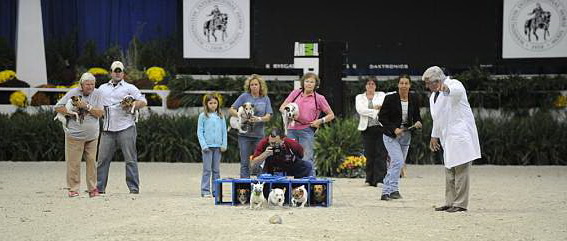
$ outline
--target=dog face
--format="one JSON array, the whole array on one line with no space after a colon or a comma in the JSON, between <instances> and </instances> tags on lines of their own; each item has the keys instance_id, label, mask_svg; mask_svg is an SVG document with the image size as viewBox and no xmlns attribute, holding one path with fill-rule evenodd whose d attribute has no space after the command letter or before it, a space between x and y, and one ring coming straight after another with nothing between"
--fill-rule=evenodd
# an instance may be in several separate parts
<instances>
[{"instance_id":1,"label":"dog face","mask_svg":"<svg viewBox=\"0 0 567 241\"><path fill-rule=\"evenodd\" d=\"M123 107L127 107L132 106L134 101L135 101L133 96L129 95L128 95L126 96L125 96L121 102L121 104Z\"/></svg>"},{"instance_id":2,"label":"dog face","mask_svg":"<svg viewBox=\"0 0 567 241\"><path fill-rule=\"evenodd\" d=\"M281 189L279 188L275 188L271 190L268 199L270 200L268 200L271 205L278 206L283 206L285 199L285 192L286 188Z\"/></svg>"},{"instance_id":3,"label":"dog face","mask_svg":"<svg viewBox=\"0 0 567 241\"><path fill-rule=\"evenodd\" d=\"M264 183L252 183L251 185L252 191L252 195L254 196L263 195L263 189Z\"/></svg>"},{"instance_id":4,"label":"dog face","mask_svg":"<svg viewBox=\"0 0 567 241\"><path fill-rule=\"evenodd\" d=\"M253 116L254 114L254 105L252 103L248 102L246 102L239 108L241 111L240 115L244 115L244 117L249 118Z\"/></svg>"},{"instance_id":5,"label":"dog face","mask_svg":"<svg viewBox=\"0 0 567 241\"><path fill-rule=\"evenodd\" d=\"M237 190L237 196L240 203L241 204L243 205L247 203L249 198L248 199L248 194L250 191L250 190L242 188Z\"/></svg>"},{"instance_id":6,"label":"dog face","mask_svg":"<svg viewBox=\"0 0 567 241\"><path fill-rule=\"evenodd\" d=\"M306 195L307 192L304 186L304 185L297 187L292 190L292 197L297 200L299 200L303 199Z\"/></svg>"},{"instance_id":7,"label":"dog face","mask_svg":"<svg viewBox=\"0 0 567 241\"><path fill-rule=\"evenodd\" d=\"M317 202L321 202L325 201L325 196L326 196L325 192L326 188L324 185L313 185L313 190L314 198Z\"/></svg>"},{"instance_id":8,"label":"dog face","mask_svg":"<svg viewBox=\"0 0 567 241\"><path fill-rule=\"evenodd\" d=\"M284 114L285 118L292 119L294 119L298 113L299 109L297 104L295 103L288 103L284 108Z\"/></svg>"},{"instance_id":9,"label":"dog face","mask_svg":"<svg viewBox=\"0 0 567 241\"><path fill-rule=\"evenodd\" d=\"M77 106L78 102L82 100L82 97L80 96L71 96L70 98L73 105L73 106Z\"/></svg>"}]
</instances>

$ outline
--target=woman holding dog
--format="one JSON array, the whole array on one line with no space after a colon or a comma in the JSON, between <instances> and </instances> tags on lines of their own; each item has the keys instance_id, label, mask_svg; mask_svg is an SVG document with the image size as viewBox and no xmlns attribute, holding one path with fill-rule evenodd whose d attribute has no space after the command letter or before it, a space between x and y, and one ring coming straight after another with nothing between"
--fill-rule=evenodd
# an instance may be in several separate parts
<instances>
[{"instance_id":1,"label":"woman holding dog","mask_svg":"<svg viewBox=\"0 0 567 241\"><path fill-rule=\"evenodd\" d=\"M366 163L366 182L368 185L376 187L378 183L383 183L383 180L386 174L386 157L387 153L384 146L382 135L383 135L378 116L383 102L386 95L384 92L376 92L377 84L376 79L372 78L365 79L365 92L356 96L355 101L356 110L360 117L359 120L358 130L361 132L365 155L367 160Z\"/></svg>"},{"instance_id":2,"label":"woman holding dog","mask_svg":"<svg viewBox=\"0 0 567 241\"><path fill-rule=\"evenodd\" d=\"M384 185L382 191L381 200L399 199L402 198L399 191L399 182L401 169L406 159L411 140L411 131L422 127L419 106L419 101L417 95L410 93L411 81L409 75L403 75L399 77L398 86L398 91L385 97L382 107L379 113L379 119L384 128L383 141L388 153L390 160L390 164L388 168L387 173L384 179Z\"/></svg>"},{"instance_id":3,"label":"woman holding dog","mask_svg":"<svg viewBox=\"0 0 567 241\"><path fill-rule=\"evenodd\" d=\"M241 178L250 178L250 157L253 153L258 142L264 137L265 127L264 122L270 121L273 111L271 106L271 102L267 94L268 88L265 80L259 75L253 74L247 78L244 84L244 91L231 106L228 113L232 116L238 117L238 108L246 104L251 104L254 109L254 115L248 120L251 124L251 128L248 129L246 133L238 133L238 143L239 147L241 164L240 175Z\"/></svg>"},{"instance_id":4,"label":"woman holding dog","mask_svg":"<svg viewBox=\"0 0 567 241\"><path fill-rule=\"evenodd\" d=\"M282 104L279 109L281 113L284 113L284 108L290 103L296 103L299 109L299 113L295 120L296 124L292 125L288 124L287 128L288 132L287 136L298 141L304 150L304 160L310 162L315 168L314 162L314 142L315 130L325 123L334 120L334 113L324 96L316 92L315 90L320 84L320 80L316 73L306 73L300 80L301 85L300 89L293 90ZM310 176L315 176L315 169L313 168ZM324 117L319 117L322 112L326 114Z\"/></svg>"}]
</instances>

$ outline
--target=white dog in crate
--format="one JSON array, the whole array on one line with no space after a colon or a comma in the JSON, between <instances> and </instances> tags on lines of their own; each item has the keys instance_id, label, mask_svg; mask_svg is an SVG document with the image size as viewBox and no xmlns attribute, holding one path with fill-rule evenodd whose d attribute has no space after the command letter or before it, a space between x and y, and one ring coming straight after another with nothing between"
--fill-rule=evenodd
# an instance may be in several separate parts
<instances>
[{"instance_id":1,"label":"white dog in crate","mask_svg":"<svg viewBox=\"0 0 567 241\"><path fill-rule=\"evenodd\" d=\"M278 207L283 207L283 206L285 199L285 194L286 188L284 187L283 189L279 188L273 188L270 192L270 193L268 197L268 206L273 207L280 206Z\"/></svg>"},{"instance_id":2,"label":"white dog in crate","mask_svg":"<svg viewBox=\"0 0 567 241\"><path fill-rule=\"evenodd\" d=\"M230 119L230 126L229 126L228 130L229 132L231 128L236 129L241 133L247 133L250 129L251 124L249 120L254 116L254 105L249 102L247 102L240 106L237 111L238 115L237 117L232 116Z\"/></svg>"},{"instance_id":3,"label":"white dog in crate","mask_svg":"<svg viewBox=\"0 0 567 241\"><path fill-rule=\"evenodd\" d=\"M284 126L285 134L287 135L288 130L288 126L291 127L295 126L295 120L297 117L299 113L299 108L297 104L295 103L288 103L284 108L284 110L282 114L283 126Z\"/></svg>"},{"instance_id":4,"label":"white dog in crate","mask_svg":"<svg viewBox=\"0 0 567 241\"><path fill-rule=\"evenodd\" d=\"M292 190L292 197L291 204L292 202L292 207L304 207L308 200L308 194L306 189L304 185L300 185L302 186L297 187Z\"/></svg>"},{"instance_id":5,"label":"white dog in crate","mask_svg":"<svg viewBox=\"0 0 567 241\"><path fill-rule=\"evenodd\" d=\"M262 208L265 204L266 200L264 196L263 191L264 182L260 183L251 183L251 189L252 191L250 195L250 207L251 209L255 209Z\"/></svg>"}]
</instances>

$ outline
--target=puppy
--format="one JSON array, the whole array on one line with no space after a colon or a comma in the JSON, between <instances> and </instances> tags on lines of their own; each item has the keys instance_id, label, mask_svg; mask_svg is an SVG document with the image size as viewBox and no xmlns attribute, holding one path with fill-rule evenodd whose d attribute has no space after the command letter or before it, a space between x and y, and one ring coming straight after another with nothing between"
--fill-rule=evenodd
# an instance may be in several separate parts
<instances>
[{"instance_id":1,"label":"puppy","mask_svg":"<svg viewBox=\"0 0 567 241\"><path fill-rule=\"evenodd\" d=\"M230 126L228 129L229 132L231 128L237 129L240 133L247 133L251 128L252 124L250 120L254 115L254 105L249 102L245 102L242 106L239 107L237 112L239 116L235 117L234 116L230 118Z\"/></svg>"},{"instance_id":2,"label":"puppy","mask_svg":"<svg viewBox=\"0 0 567 241\"><path fill-rule=\"evenodd\" d=\"M268 205L271 206L276 206L283 207L283 206L285 199L285 194L286 188L284 187L283 189L277 188L272 189L268 197Z\"/></svg>"},{"instance_id":3,"label":"puppy","mask_svg":"<svg viewBox=\"0 0 567 241\"><path fill-rule=\"evenodd\" d=\"M326 200L326 194L325 189L326 191L326 186L322 185L313 185L313 200L318 204L325 204Z\"/></svg>"},{"instance_id":4,"label":"puppy","mask_svg":"<svg viewBox=\"0 0 567 241\"><path fill-rule=\"evenodd\" d=\"M135 101L134 97L130 95L126 95L122 100L120 103L121 107L128 113L134 115L135 119L135 122L138 122L139 116L139 110L136 110L135 108L134 101Z\"/></svg>"},{"instance_id":5,"label":"puppy","mask_svg":"<svg viewBox=\"0 0 567 241\"><path fill-rule=\"evenodd\" d=\"M289 103L284 107L284 111L282 114L283 125L284 127L285 133L287 136L288 126L291 127L295 126L295 120L297 117L299 113L299 108L297 104L295 103Z\"/></svg>"},{"instance_id":6,"label":"puppy","mask_svg":"<svg viewBox=\"0 0 567 241\"><path fill-rule=\"evenodd\" d=\"M76 120L80 122L82 125L82 120L80 115L79 114L80 110L77 106L80 100L81 101L82 100L81 96L72 96L67 102L65 105L66 110L68 114L75 116ZM60 121L62 124L64 129L68 131L68 118L65 114L59 113L58 112L54 119ZM84 118L84 115L81 117Z\"/></svg>"},{"instance_id":7,"label":"puppy","mask_svg":"<svg viewBox=\"0 0 567 241\"><path fill-rule=\"evenodd\" d=\"M252 192L250 196L250 207L251 209L255 209L262 208L265 204L266 200L264 196L263 191L264 182L260 183L251 183L251 186Z\"/></svg>"},{"instance_id":8,"label":"puppy","mask_svg":"<svg viewBox=\"0 0 567 241\"><path fill-rule=\"evenodd\" d=\"M309 200L308 199L307 191L304 185L300 185L302 186L297 187L292 190L292 198L291 203L292 201L292 206L299 207L304 207L305 203Z\"/></svg>"},{"instance_id":9,"label":"puppy","mask_svg":"<svg viewBox=\"0 0 567 241\"><path fill-rule=\"evenodd\" d=\"M242 188L243 189L238 189L237 192L238 201L239 201L241 205L245 205L249 200L249 194L250 190Z\"/></svg>"}]
</instances>

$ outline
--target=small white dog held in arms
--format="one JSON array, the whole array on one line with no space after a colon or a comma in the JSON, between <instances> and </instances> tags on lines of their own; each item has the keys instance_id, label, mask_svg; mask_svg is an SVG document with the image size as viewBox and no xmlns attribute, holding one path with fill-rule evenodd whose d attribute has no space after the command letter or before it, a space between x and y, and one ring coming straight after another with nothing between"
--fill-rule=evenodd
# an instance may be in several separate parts
<instances>
[{"instance_id":1,"label":"small white dog held in arms","mask_svg":"<svg viewBox=\"0 0 567 241\"><path fill-rule=\"evenodd\" d=\"M283 206L285 199L285 194L286 188L284 187L283 189L277 188L272 189L268 197L268 202L269 206L273 206L274 207L276 206L283 207Z\"/></svg>"},{"instance_id":2,"label":"small white dog held in arms","mask_svg":"<svg viewBox=\"0 0 567 241\"><path fill-rule=\"evenodd\" d=\"M308 198L307 191L304 185L300 185L302 186L297 187L292 190L292 198L291 203L292 201L292 206L297 207L304 207L305 203L307 203Z\"/></svg>"},{"instance_id":3,"label":"small white dog held in arms","mask_svg":"<svg viewBox=\"0 0 567 241\"><path fill-rule=\"evenodd\" d=\"M66 110L68 114L75 116L76 119L79 123L80 119L79 113L79 109L77 106L80 100L82 99L81 96L72 96L67 102L65 105ZM54 119L60 121L62 124L64 129L67 130L68 126L68 120L65 114L59 113L58 112Z\"/></svg>"},{"instance_id":4,"label":"small white dog held in arms","mask_svg":"<svg viewBox=\"0 0 567 241\"><path fill-rule=\"evenodd\" d=\"M260 183L251 183L251 187L252 191L250 195L250 208L253 209L257 209L262 208L265 204L266 200L264 196L263 191L264 182Z\"/></svg>"},{"instance_id":5,"label":"small white dog held in arms","mask_svg":"<svg viewBox=\"0 0 567 241\"><path fill-rule=\"evenodd\" d=\"M139 110L136 110L135 108L134 101L135 101L134 97L130 95L126 95L122 100L120 103L121 107L128 113L134 115L135 119L135 122L138 122L139 116Z\"/></svg>"},{"instance_id":6,"label":"small white dog held in arms","mask_svg":"<svg viewBox=\"0 0 567 241\"><path fill-rule=\"evenodd\" d=\"M236 129L241 133L247 133L251 128L250 129L251 125L250 119L253 118L254 114L254 105L249 102L247 102L240 106L237 111L238 115L237 117L232 116L230 119L230 126L228 130L229 132L231 128Z\"/></svg>"},{"instance_id":7,"label":"small white dog held in arms","mask_svg":"<svg viewBox=\"0 0 567 241\"><path fill-rule=\"evenodd\" d=\"M297 104L295 103L288 103L284 108L284 113L283 111L282 116L283 124L285 131L286 136L288 131L288 126L291 127L295 126L295 120L297 117L299 113L299 108Z\"/></svg>"}]
</instances>

